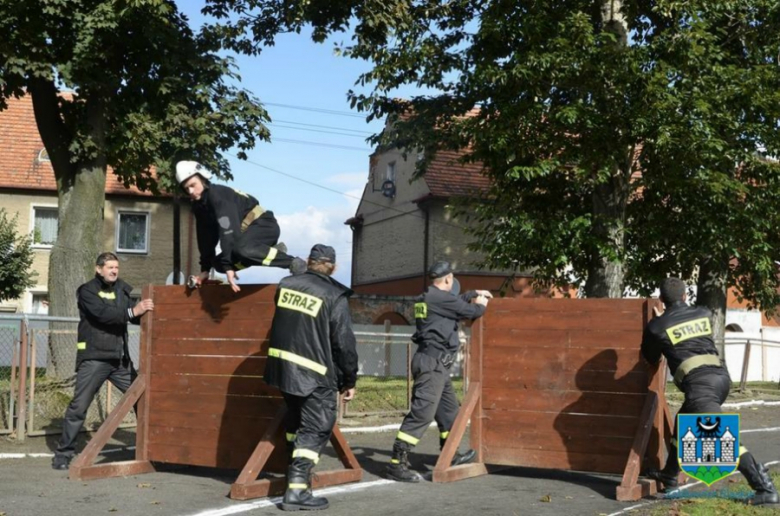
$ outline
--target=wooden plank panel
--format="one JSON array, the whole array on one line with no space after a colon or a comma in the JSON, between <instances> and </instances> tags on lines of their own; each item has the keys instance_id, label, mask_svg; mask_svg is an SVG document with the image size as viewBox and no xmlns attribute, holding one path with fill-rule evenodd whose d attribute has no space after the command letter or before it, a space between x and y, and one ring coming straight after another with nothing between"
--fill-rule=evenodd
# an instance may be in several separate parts
<instances>
[{"instance_id":1,"label":"wooden plank panel","mask_svg":"<svg viewBox=\"0 0 780 516\"><path fill-rule=\"evenodd\" d=\"M265 396L281 397L280 392L274 387L268 385L258 376L225 376L182 374L152 374L151 379L151 388L156 392L176 392L186 394L216 394L220 393L236 395Z\"/></svg>"},{"instance_id":2,"label":"wooden plank panel","mask_svg":"<svg viewBox=\"0 0 780 516\"><path fill-rule=\"evenodd\" d=\"M155 411L150 415L149 422L149 426L168 426L180 429L191 430L209 429L214 430L220 429L224 425L232 426L233 425L239 426L250 425L267 426L274 416L265 414L250 416L227 414L207 414L197 413L175 412Z\"/></svg>"},{"instance_id":3,"label":"wooden plank panel","mask_svg":"<svg viewBox=\"0 0 780 516\"><path fill-rule=\"evenodd\" d=\"M635 313L629 312L567 312L563 313L547 312L536 312L496 313L486 319L485 324L485 331L489 333L495 331L515 328L520 329L535 330L539 329L580 330L642 331L645 323L641 309Z\"/></svg>"},{"instance_id":4,"label":"wooden plank panel","mask_svg":"<svg viewBox=\"0 0 780 516\"><path fill-rule=\"evenodd\" d=\"M594 439L615 438L628 438L633 439L638 425L638 419L629 417L584 415L566 413L560 414L545 412L515 411L485 410L484 415L488 422L482 432L491 432L494 436L503 434L512 435L538 434L542 436L552 433L557 435L576 436L589 436ZM503 447L520 447L521 443L512 444L513 440L509 439ZM484 439L487 444L491 441ZM624 459L628 457L626 452Z\"/></svg>"},{"instance_id":5,"label":"wooden plank panel","mask_svg":"<svg viewBox=\"0 0 780 516\"><path fill-rule=\"evenodd\" d=\"M645 299L563 299L541 298L497 298L491 300L488 314L495 314L503 312L527 312L531 311L540 312L627 312L642 311Z\"/></svg>"},{"instance_id":6,"label":"wooden plank panel","mask_svg":"<svg viewBox=\"0 0 780 516\"><path fill-rule=\"evenodd\" d=\"M267 339L272 317L264 318L233 318L229 320L215 321L208 319L198 319L186 320L182 319L156 320L152 332L153 339L178 339L191 337L208 338L222 338L229 339L236 336L247 339L258 339L263 340Z\"/></svg>"},{"instance_id":7,"label":"wooden plank panel","mask_svg":"<svg viewBox=\"0 0 780 516\"><path fill-rule=\"evenodd\" d=\"M165 425L157 426L149 425L149 442L187 447L213 448L218 449L237 447L242 449L247 447L254 448L262 437L267 425L260 425L254 424L258 420L247 420L242 424L235 419L230 419L234 426L222 425L222 428L212 429L202 428L195 432L190 429L178 428Z\"/></svg>"},{"instance_id":8,"label":"wooden plank panel","mask_svg":"<svg viewBox=\"0 0 780 516\"><path fill-rule=\"evenodd\" d=\"M579 390L585 392L609 392L646 393L648 380L646 372L630 372L616 380L613 372L584 371L568 375L546 365L539 365L515 370L507 368L491 370L485 368L483 375L483 388L522 388L532 390Z\"/></svg>"},{"instance_id":9,"label":"wooden plank panel","mask_svg":"<svg viewBox=\"0 0 780 516\"><path fill-rule=\"evenodd\" d=\"M220 449L214 448L189 447L158 443L149 443L150 460L158 462L233 469L241 469L252 454L255 446L234 446ZM279 455L275 454L269 459L264 470L282 473L286 470L286 457L281 451Z\"/></svg>"},{"instance_id":10,"label":"wooden plank panel","mask_svg":"<svg viewBox=\"0 0 780 516\"><path fill-rule=\"evenodd\" d=\"M497 349L486 345L484 349L484 365L485 371L501 372L506 369L516 370L522 368L536 369L545 367L558 373L565 372L574 373L580 371L606 371L614 373L618 376L622 376L631 371L643 371L647 376L647 368L641 360L639 350L624 350L620 352L613 350L597 350L585 348L526 347L522 348L503 348Z\"/></svg>"},{"instance_id":11,"label":"wooden plank panel","mask_svg":"<svg viewBox=\"0 0 780 516\"><path fill-rule=\"evenodd\" d=\"M491 347L525 347L529 346L540 347L611 349L639 349L641 345L642 331L600 330L583 331L552 329L541 329L531 330L523 328L512 328L500 330L486 331L485 336L485 345Z\"/></svg>"},{"instance_id":12,"label":"wooden plank panel","mask_svg":"<svg viewBox=\"0 0 780 516\"><path fill-rule=\"evenodd\" d=\"M498 427L488 426L485 430L485 444L491 448L499 448L536 450L566 452L607 454L627 458L632 446L633 437L620 437L596 438L592 436L575 433L560 433L553 431L544 433L530 432L519 430L506 423Z\"/></svg>"},{"instance_id":13,"label":"wooden plank panel","mask_svg":"<svg viewBox=\"0 0 780 516\"><path fill-rule=\"evenodd\" d=\"M606 473L622 474L626 463L626 457L582 453L502 448L491 448L486 446L484 451L485 463L487 464L569 470Z\"/></svg>"},{"instance_id":14,"label":"wooden plank panel","mask_svg":"<svg viewBox=\"0 0 780 516\"><path fill-rule=\"evenodd\" d=\"M230 304L237 305L243 303L252 304L260 301L272 303L278 285L242 285L240 293L234 293L228 285L206 285L199 289L189 290L184 285L154 286L154 304L175 304L182 305L186 304L199 305L203 303L220 304Z\"/></svg>"},{"instance_id":15,"label":"wooden plank panel","mask_svg":"<svg viewBox=\"0 0 780 516\"><path fill-rule=\"evenodd\" d=\"M280 402L279 398L239 396L211 395L200 395L196 396L166 392L151 392L150 403L152 411L191 413L206 415L220 415L233 416L240 415L244 417L263 417L275 413Z\"/></svg>"},{"instance_id":16,"label":"wooden plank panel","mask_svg":"<svg viewBox=\"0 0 780 516\"><path fill-rule=\"evenodd\" d=\"M218 339L195 339L189 338L185 340L179 339L158 339L154 341L152 348L152 355L199 355L232 356L266 356L269 345L269 339L263 338L234 340Z\"/></svg>"},{"instance_id":17,"label":"wooden plank panel","mask_svg":"<svg viewBox=\"0 0 780 516\"><path fill-rule=\"evenodd\" d=\"M247 300L236 304L229 303L223 304L206 301L200 304L180 304L176 303L164 304L159 304L155 301L156 320L186 319L193 320L202 318L217 321L222 321L240 318L253 317L267 319L273 316L275 309L273 302Z\"/></svg>"},{"instance_id":18,"label":"wooden plank panel","mask_svg":"<svg viewBox=\"0 0 780 516\"><path fill-rule=\"evenodd\" d=\"M261 356L245 357L195 356L177 355L163 355L154 357L154 370L159 374L202 374L225 375L260 376L264 374L266 358Z\"/></svg>"},{"instance_id":19,"label":"wooden plank panel","mask_svg":"<svg viewBox=\"0 0 780 516\"><path fill-rule=\"evenodd\" d=\"M641 413L646 394L606 393L584 393L580 391L566 391L536 390L516 388L497 389L493 388L483 388L482 393L482 401L484 409L493 410L518 410L544 412L554 412L598 414L607 414L615 416L627 416L638 417Z\"/></svg>"}]
</instances>

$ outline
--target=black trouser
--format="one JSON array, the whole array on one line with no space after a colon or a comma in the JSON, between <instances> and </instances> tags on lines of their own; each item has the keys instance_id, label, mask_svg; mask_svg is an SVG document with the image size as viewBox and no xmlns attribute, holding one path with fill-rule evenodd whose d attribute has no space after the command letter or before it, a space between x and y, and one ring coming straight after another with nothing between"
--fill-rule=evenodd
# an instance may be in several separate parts
<instances>
[{"instance_id":1,"label":"black trouser","mask_svg":"<svg viewBox=\"0 0 780 516\"><path fill-rule=\"evenodd\" d=\"M293 463L310 462L317 464L322 450L329 440L337 417L337 391L331 388L319 387L308 396L302 397L287 393L283 393L287 408L284 423L288 442L294 442Z\"/></svg>"},{"instance_id":2,"label":"black trouser","mask_svg":"<svg viewBox=\"0 0 780 516\"><path fill-rule=\"evenodd\" d=\"M75 443L77 436L83 425L89 407L98 391L107 379L124 394L138 375L129 359L117 360L84 360L78 367L74 392L74 396L65 413L62 430L62 435L56 451L57 455L72 457L75 453Z\"/></svg>"},{"instance_id":3,"label":"black trouser","mask_svg":"<svg viewBox=\"0 0 780 516\"><path fill-rule=\"evenodd\" d=\"M677 457L678 414L707 414L722 413L721 405L725 402L730 390L731 380L727 370L722 367L703 366L692 371L683 379L682 390L685 396L683 404L675 417L673 434L669 449L669 455L665 469L670 472L679 471L679 465Z\"/></svg>"},{"instance_id":4,"label":"black trouser","mask_svg":"<svg viewBox=\"0 0 780 516\"><path fill-rule=\"evenodd\" d=\"M396 441L408 443L410 447L416 445L432 421L436 420L442 440L446 438L456 418L459 408L459 404L450 380L449 369L444 366L440 360L433 356L417 351L412 360L412 372L414 381L411 404L411 409L404 419L397 436Z\"/></svg>"},{"instance_id":5,"label":"black trouser","mask_svg":"<svg viewBox=\"0 0 780 516\"><path fill-rule=\"evenodd\" d=\"M246 230L241 232L236 241L233 251L232 262L239 270L253 266L266 266L282 268L289 268L294 258L271 247L278 243L280 232L280 228L271 211L265 211L262 216L256 219L248 226ZM219 256L215 262L219 263Z\"/></svg>"}]
</instances>

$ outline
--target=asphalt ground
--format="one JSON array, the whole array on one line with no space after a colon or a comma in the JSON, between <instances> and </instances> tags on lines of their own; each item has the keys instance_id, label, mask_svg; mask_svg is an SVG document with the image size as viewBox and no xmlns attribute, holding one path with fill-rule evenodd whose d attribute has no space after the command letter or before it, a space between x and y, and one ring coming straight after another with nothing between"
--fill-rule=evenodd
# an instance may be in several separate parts
<instances>
[{"instance_id":1,"label":"asphalt ground","mask_svg":"<svg viewBox=\"0 0 780 516\"><path fill-rule=\"evenodd\" d=\"M614 499L620 477L573 472L522 468L500 469L491 468L491 474L448 484L434 484L427 481L415 485L385 481L383 473L389 458L394 431L373 433L350 433L345 436L365 471L363 482L316 491L318 495L326 494L331 502L327 514L366 515L526 515L601 515L640 514L662 501L662 496L637 502L619 502ZM23 444L0 439L0 481L0 516L85 516L113 514L127 516L221 516L231 514L260 515L281 514L277 498L241 502L228 499L227 494L238 472L185 466L159 465L159 471L150 474L85 482L68 480L66 472L51 470L50 455L56 444L56 437L27 439ZM763 462L780 461L780 406L741 407L742 442ZM438 453L438 435L431 427L412 454L412 465L420 470L432 470ZM133 443L134 433L120 430L107 448L118 450L102 456L105 461L133 459L133 452L119 449ZM316 469L321 471L339 467L330 447ZM765 510L766 514L780 514L778 507ZM770 467L780 471L780 463Z\"/></svg>"}]
</instances>

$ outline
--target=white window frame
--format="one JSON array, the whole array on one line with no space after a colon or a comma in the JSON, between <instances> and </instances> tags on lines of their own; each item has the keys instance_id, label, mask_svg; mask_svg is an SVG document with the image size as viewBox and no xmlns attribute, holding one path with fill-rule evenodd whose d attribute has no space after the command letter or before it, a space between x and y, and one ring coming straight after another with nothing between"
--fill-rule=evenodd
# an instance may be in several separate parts
<instances>
[{"instance_id":1,"label":"white window frame","mask_svg":"<svg viewBox=\"0 0 780 516\"><path fill-rule=\"evenodd\" d=\"M387 164L386 169L385 179L395 182L397 173L396 161L392 161Z\"/></svg>"},{"instance_id":2,"label":"white window frame","mask_svg":"<svg viewBox=\"0 0 780 516\"><path fill-rule=\"evenodd\" d=\"M32 242L32 249L50 249L54 246L51 244L35 243L34 238L36 214L36 209L53 209L58 211L58 204L41 204L35 203L31 204L30 211L30 228L29 232ZM59 218L59 212L58 214L58 220ZM58 222L59 225L59 219Z\"/></svg>"},{"instance_id":3,"label":"white window frame","mask_svg":"<svg viewBox=\"0 0 780 516\"><path fill-rule=\"evenodd\" d=\"M33 297L38 296L44 295L48 297L48 291L46 287L42 286L36 286L29 289L27 298L24 304L24 312L28 313L32 313L33 305Z\"/></svg>"},{"instance_id":4,"label":"white window frame","mask_svg":"<svg viewBox=\"0 0 780 516\"><path fill-rule=\"evenodd\" d=\"M117 254L129 254L142 255L149 254L150 240L151 216L151 212L141 210L123 209L119 209L116 211L115 238L115 249ZM123 249L120 248L120 238L121 216L123 215L144 215L146 218L146 235L145 246L143 250Z\"/></svg>"}]
</instances>

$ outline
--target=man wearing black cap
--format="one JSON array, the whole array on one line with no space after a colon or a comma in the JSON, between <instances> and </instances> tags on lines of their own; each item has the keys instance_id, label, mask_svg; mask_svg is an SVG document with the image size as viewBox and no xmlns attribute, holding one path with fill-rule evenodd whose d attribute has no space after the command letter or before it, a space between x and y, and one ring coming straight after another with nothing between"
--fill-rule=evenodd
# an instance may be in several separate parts
<instances>
[{"instance_id":1,"label":"man wearing black cap","mask_svg":"<svg viewBox=\"0 0 780 516\"><path fill-rule=\"evenodd\" d=\"M270 336L270 345L264 377L266 382L282 391L287 407L285 422L288 443L292 444L291 461L288 472L288 486L281 506L283 510L310 510L325 509L329 506L327 499L313 496L311 489L311 470L318 461L322 449L329 440L337 415L338 392L344 393L344 400L348 401L354 398L358 367L355 337L352 329L348 301L353 291L332 278L336 265L336 254L334 248L318 243L311 249L306 273L284 278L279 284L275 300L276 306Z\"/></svg>"},{"instance_id":2,"label":"man wearing black cap","mask_svg":"<svg viewBox=\"0 0 780 516\"><path fill-rule=\"evenodd\" d=\"M686 285L681 279L672 277L664 280L660 287L660 297L665 306L665 312L648 323L644 331L641 349L643 357L651 364L656 365L662 356L666 357L675 385L685 394L684 402L678 414L709 414L722 412L721 405L726 399L729 393L731 381L728 371L723 367L713 340L711 314L707 308L686 305ZM756 493L751 500L752 505L777 504L780 498L765 465L757 461L747 448L740 446L738 468ZM669 453L665 467L661 470L651 469L645 475L661 483L665 489L676 489L681 467L678 458L677 419L676 417L674 433L669 445Z\"/></svg>"},{"instance_id":3,"label":"man wearing black cap","mask_svg":"<svg viewBox=\"0 0 780 516\"><path fill-rule=\"evenodd\" d=\"M436 420L440 434L440 447L443 448L458 411L459 405L450 380L449 370L454 362L459 345L458 322L464 319L474 320L482 316L492 295L489 291L470 291L458 297L459 285L448 262L441 261L434 264L428 271L433 284L416 300L415 307L416 332L411 339L419 346L412 360L412 371L414 382L410 411L404 419L394 443L391 461L387 471L389 478L405 482L420 482L421 476L409 468L408 453L418 443L431 421ZM456 453L451 465L465 464L473 460L475 452L470 450L463 454Z\"/></svg>"}]
</instances>

